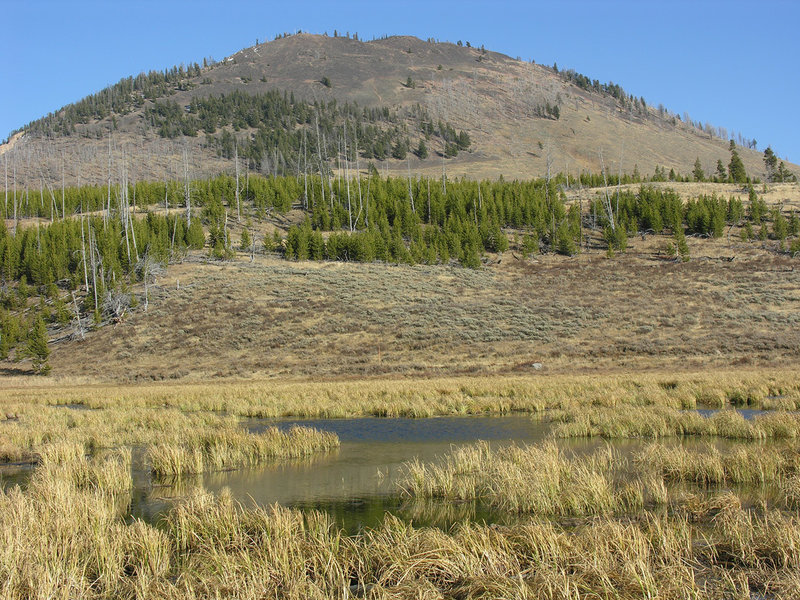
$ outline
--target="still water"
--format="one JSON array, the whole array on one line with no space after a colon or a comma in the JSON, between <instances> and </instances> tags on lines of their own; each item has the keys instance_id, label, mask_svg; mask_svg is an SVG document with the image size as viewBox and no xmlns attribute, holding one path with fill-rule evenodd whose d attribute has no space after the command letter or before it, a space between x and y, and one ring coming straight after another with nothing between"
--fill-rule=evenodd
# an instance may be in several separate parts
<instances>
[{"instance_id":1,"label":"still water","mask_svg":"<svg viewBox=\"0 0 800 600\"><path fill-rule=\"evenodd\" d=\"M340 447L332 452L289 461L278 461L250 468L205 474L184 479L180 483L153 481L146 466L143 449L134 449L132 516L154 523L169 509L173 501L186 493L188 486L200 485L215 494L228 487L235 499L247 504L270 505L275 503L303 509L318 509L328 513L349 532L377 524L387 511L405 520L446 527L464 519L492 522L505 522L509 516L476 504L411 500L400 497L398 484L403 475L403 464L415 459L425 463L436 463L455 446L483 440L495 448L514 443L529 444L540 442L549 435L550 426L526 414L506 416L453 416L422 419L392 418L374 418L307 420L249 420L242 425L253 433L273 426L288 429L296 424L336 433L340 440ZM604 439L557 440L559 445L566 453L582 454L608 444ZM4 487L25 481L32 470L22 466L19 473L6 472L0 479ZM640 448L650 440L614 440L612 445L624 455ZM662 443L707 444L709 439L671 438ZM758 411L741 411L746 418L753 418ZM735 442L716 440L714 445L727 445ZM700 410L707 417L715 411Z\"/></svg>"},{"instance_id":2,"label":"still water","mask_svg":"<svg viewBox=\"0 0 800 600\"><path fill-rule=\"evenodd\" d=\"M495 447L516 443L537 443L545 438L550 428L527 415L499 416L438 417L425 419L375 418L314 420L248 421L246 426L250 432L257 432L271 426L285 428L300 425L337 433L341 446L332 452L295 460L278 462L245 469L204 474L190 481L215 493L227 487L237 500L266 506L275 503L304 509L315 508L331 513L338 522L349 529L374 524L388 511L419 522L458 520L463 515L494 521L500 517L478 506L440 507L407 502L398 497L398 482L403 474L403 463L415 459L434 464L455 446L485 440ZM144 470L136 470L135 479L136 487L132 514L151 521L169 507L170 498L181 494L180 487L153 482Z\"/></svg>"}]
</instances>

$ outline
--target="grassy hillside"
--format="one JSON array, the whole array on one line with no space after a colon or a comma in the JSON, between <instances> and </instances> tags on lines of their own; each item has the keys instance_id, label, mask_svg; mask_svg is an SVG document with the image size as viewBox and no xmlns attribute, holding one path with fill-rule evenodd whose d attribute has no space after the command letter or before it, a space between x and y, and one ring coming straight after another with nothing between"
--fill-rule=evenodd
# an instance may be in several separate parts
<instances>
[{"instance_id":1,"label":"grassy hillside","mask_svg":"<svg viewBox=\"0 0 800 600\"><path fill-rule=\"evenodd\" d=\"M158 103L173 103L181 111L198 98L229 96L233 91L259 95L273 90L294 94L298 101L356 103L361 107L386 109L398 117L395 123L415 147L421 136L418 114L467 132L473 142L469 151L443 161L444 141L427 139L431 150L427 158L371 160L381 172L440 174L444 166L451 177L526 179L553 169L566 172L599 171L603 164L611 172L633 172L635 166L645 176L658 166L688 175L698 157L707 175L713 173L718 159L728 164L727 140L684 121L686 117L660 107L655 99L632 98L614 84L594 84L577 74L521 61L491 51L400 36L366 42L347 38L300 34L247 48L215 64L171 71L137 85L136 77L77 105L81 110L67 108L33 125L28 133L14 138L12 155L20 185L39 186L42 180L103 183L108 177L109 142L114 175L125 162L133 180L181 177L186 167L196 176L234 170L230 157L222 157L203 129L177 138L162 137L147 114ZM763 178L765 170L760 151L739 149L749 175ZM242 123L215 129L213 136L227 132L246 142L258 129ZM273 172L277 161L250 160L249 170ZM280 167L291 173L301 168L290 159ZM547 110L558 106L558 118Z\"/></svg>"}]
</instances>

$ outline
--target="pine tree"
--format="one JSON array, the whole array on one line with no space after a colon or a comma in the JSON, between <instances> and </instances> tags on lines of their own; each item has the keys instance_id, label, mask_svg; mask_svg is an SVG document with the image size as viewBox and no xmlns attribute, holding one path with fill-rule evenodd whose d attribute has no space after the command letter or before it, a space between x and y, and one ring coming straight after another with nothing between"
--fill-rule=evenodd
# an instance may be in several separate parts
<instances>
[{"instance_id":1,"label":"pine tree","mask_svg":"<svg viewBox=\"0 0 800 600\"><path fill-rule=\"evenodd\" d=\"M778 163L778 159L769 145L764 152L764 163L766 168L767 176L767 181L773 181L774 179Z\"/></svg>"},{"instance_id":2,"label":"pine tree","mask_svg":"<svg viewBox=\"0 0 800 600\"><path fill-rule=\"evenodd\" d=\"M705 175L701 165L699 157L697 157L695 162L694 167L692 174L695 181L699 181L701 182L705 180Z\"/></svg>"},{"instance_id":3,"label":"pine tree","mask_svg":"<svg viewBox=\"0 0 800 600\"><path fill-rule=\"evenodd\" d=\"M689 250L682 223L681 224L678 220L673 227L673 233L676 257L683 262L689 262Z\"/></svg>"},{"instance_id":4,"label":"pine tree","mask_svg":"<svg viewBox=\"0 0 800 600\"><path fill-rule=\"evenodd\" d=\"M50 350L48 346L47 329L41 316L37 316L33 326L29 333L28 340L27 353L32 359L32 365L35 373L41 375L48 375L51 369L48 361Z\"/></svg>"},{"instance_id":5,"label":"pine tree","mask_svg":"<svg viewBox=\"0 0 800 600\"><path fill-rule=\"evenodd\" d=\"M735 148L731 150L731 159L728 168L731 181L738 183L745 183L747 180L747 176L744 165Z\"/></svg>"},{"instance_id":6,"label":"pine tree","mask_svg":"<svg viewBox=\"0 0 800 600\"><path fill-rule=\"evenodd\" d=\"M715 176L719 182L725 182L727 179L727 172L721 160L722 159L718 159L717 163Z\"/></svg>"},{"instance_id":7,"label":"pine tree","mask_svg":"<svg viewBox=\"0 0 800 600\"><path fill-rule=\"evenodd\" d=\"M428 157L428 150L426 145L424 139L420 139L418 147L415 153L417 157L424 160Z\"/></svg>"}]
</instances>

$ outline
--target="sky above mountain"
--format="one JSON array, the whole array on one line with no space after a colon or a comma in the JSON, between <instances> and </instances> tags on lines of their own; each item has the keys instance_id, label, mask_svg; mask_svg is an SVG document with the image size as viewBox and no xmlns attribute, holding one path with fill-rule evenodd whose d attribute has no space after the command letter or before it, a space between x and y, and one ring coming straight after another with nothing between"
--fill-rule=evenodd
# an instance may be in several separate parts
<instances>
[{"instance_id":1,"label":"sky above mountain","mask_svg":"<svg viewBox=\"0 0 800 600\"><path fill-rule=\"evenodd\" d=\"M601 82L612 81L652 105L662 104L671 111L756 139L760 151L770 144L780 157L800 162L800 111L796 106L800 90L795 63L800 52L800 3L789 0L644 2L640 0L575 1L408 1L401 3L354 1L329 2L163 1L121 1L0 0L3 17L3 58L0 67L0 139L29 122L132 74L212 58L219 60L239 50L287 32L357 34L363 41L385 35L412 35L425 39L467 43L539 63L573 69Z\"/></svg>"}]
</instances>

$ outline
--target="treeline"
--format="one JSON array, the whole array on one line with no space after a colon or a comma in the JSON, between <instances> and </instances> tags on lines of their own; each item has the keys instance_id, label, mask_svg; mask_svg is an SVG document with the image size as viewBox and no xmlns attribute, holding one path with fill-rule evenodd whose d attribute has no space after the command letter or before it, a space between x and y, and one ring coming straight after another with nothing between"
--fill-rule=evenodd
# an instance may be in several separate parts
<instances>
[{"instance_id":1,"label":"treeline","mask_svg":"<svg viewBox=\"0 0 800 600\"><path fill-rule=\"evenodd\" d=\"M102 211L109 213L121 211L121 204L128 202L133 209L161 207L165 209L185 207L187 203L202 206L208 198L216 196L224 200L233 200L236 195L234 178L225 174L213 178L188 181L148 181L130 182L124 186L118 183L108 186L99 185L61 188L55 190L46 188L9 191L0 202L0 217L8 220L32 218L53 220ZM293 177L283 177L269 178L251 173L241 178L240 198L253 204L260 215L269 210L286 211L301 193L302 185Z\"/></svg>"},{"instance_id":2,"label":"treeline","mask_svg":"<svg viewBox=\"0 0 800 600\"><path fill-rule=\"evenodd\" d=\"M98 216L60 220L48 225L22 228L12 233L0 222L0 360L15 354L16 359L31 357L36 373L49 372L46 323L74 324L76 331L84 331L87 314L94 323L119 317L137 301L128 291L130 284L139 281L149 285L164 263L192 248L201 249L206 241L200 219L189 220L183 216L169 216L150 213L143 219L133 220L127 228L119 220Z\"/></svg>"},{"instance_id":3,"label":"treeline","mask_svg":"<svg viewBox=\"0 0 800 600\"><path fill-rule=\"evenodd\" d=\"M612 82L602 83L596 79L592 80L587 76L572 69L563 70L559 71L557 64L553 64L553 69L563 80L573 84L584 90L613 97L622 108L634 110L646 116L648 107L644 97L637 97L628 93L619 85Z\"/></svg>"},{"instance_id":4,"label":"treeline","mask_svg":"<svg viewBox=\"0 0 800 600\"><path fill-rule=\"evenodd\" d=\"M67 291L83 288L93 297L98 297L98 304L107 289L112 288L135 275L136 267L143 257L165 262L172 256L189 248L203 248L205 236L200 219L193 219L190 225L185 215L162 215L151 212L142 219L133 219L128 232L118 219L110 219L99 216L60 220L51 224L19 228L15 235L0 220L0 280L5 284L16 282L22 287L18 300L23 301L31 295L46 294L49 287L55 285ZM6 308L19 307L13 296L3 292L0 296L0 304Z\"/></svg>"},{"instance_id":5,"label":"treeline","mask_svg":"<svg viewBox=\"0 0 800 600\"><path fill-rule=\"evenodd\" d=\"M503 182L444 182L432 179L381 178L373 176L364 181L338 181L333 186L317 180L309 197L309 215L304 225L290 227L285 243L285 256L292 259L375 261L434 264L455 261L467 267L478 267L484 252L502 252L508 248L509 241L504 229L523 229L528 248L547 247L566 254L577 252L580 222L577 207L567 210L558 187L559 181Z\"/></svg>"}]
</instances>

